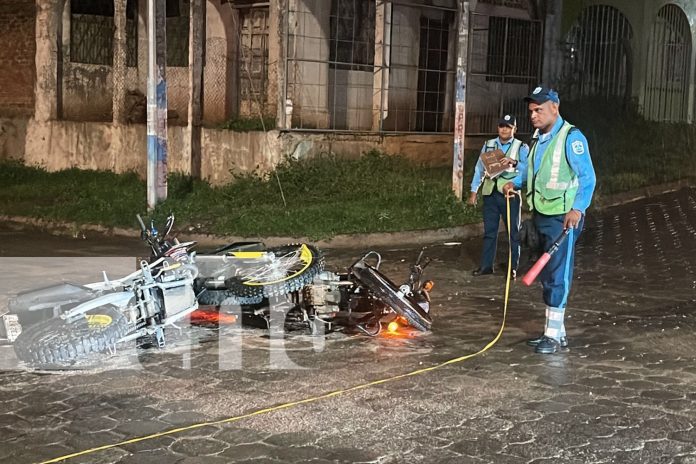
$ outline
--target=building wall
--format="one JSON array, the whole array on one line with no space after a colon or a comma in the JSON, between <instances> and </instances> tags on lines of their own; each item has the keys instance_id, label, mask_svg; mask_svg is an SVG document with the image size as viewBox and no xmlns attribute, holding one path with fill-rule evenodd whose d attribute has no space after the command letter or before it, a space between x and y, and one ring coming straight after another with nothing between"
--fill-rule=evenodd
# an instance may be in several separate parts
<instances>
[{"instance_id":1,"label":"building wall","mask_svg":"<svg viewBox=\"0 0 696 464\"><path fill-rule=\"evenodd\" d=\"M35 21L36 9L34 0L5 0L0 3L0 56L0 111L6 116L32 114L34 105L35 56Z\"/></svg>"},{"instance_id":2,"label":"building wall","mask_svg":"<svg viewBox=\"0 0 696 464\"><path fill-rule=\"evenodd\" d=\"M651 72L658 64L650 62L650 42L652 38L653 25L661 8L666 5L673 4L679 7L685 14L691 29L691 57L689 61L689 76L688 95L679 98L687 98L689 107L686 123L693 121L696 102L694 97L696 82L696 30L696 3L692 0L585 0L581 3L567 0L555 0L556 4L562 4L562 20L558 29L553 31L547 28L547 35L554 36L556 44L562 44L569 29L585 7L593 5L607 5L616 8L624 15L631 25L633 33L632 47L632 76L631 95L642 108L645 104L645 86ZM553 79L558 76L547 74L547 78ZM547 50L546 56L551 55Z\"/></svg>"},{"instance_id":3,"label":"building wall","mask_svg":"<svg viewBox=\"0 0 696 464\"><path fill-rule=\"evenodd\" d=\"M232 181L232 172L268 172L287 156L302 158L328 153L349 157L358 157L366 151L377 149L389 154L398 154L419 163L430 165L447 165L451 158L451 134L392 136L281 132L272 130L267 132L239 132L202 128L202 154L201 177L215 186ZM141 124L121 125L99 122L55 121L39 122L32 119L13 119L1 118L0 123L0 159L19 159L30 165L37 165L53 171L71 168L109 170L120 173L133 171L144 177L146 172L147 150L146 126ZM171 172L192 173L187 128L179 126L168 126L168 168Z\"/></svg>"}]
</instances>

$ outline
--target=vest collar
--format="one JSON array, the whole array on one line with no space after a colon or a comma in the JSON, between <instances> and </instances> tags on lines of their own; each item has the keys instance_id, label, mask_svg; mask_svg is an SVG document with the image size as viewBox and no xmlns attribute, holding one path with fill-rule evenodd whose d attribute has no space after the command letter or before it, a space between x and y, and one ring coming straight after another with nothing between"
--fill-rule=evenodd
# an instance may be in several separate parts
<instances>
[{"instance_id":1,"label":"vest collar","mask_svg":"<svg viewBox=\"0 0 696 464\"><path fill-rule=\"evenodd\" d=\"M546 142L556 135L561 128L563 126L564 122L563 118L559 115L550 132L545 134L538 133L538 141L544 143L542 142Z\"/></svg>"}]
</instances>

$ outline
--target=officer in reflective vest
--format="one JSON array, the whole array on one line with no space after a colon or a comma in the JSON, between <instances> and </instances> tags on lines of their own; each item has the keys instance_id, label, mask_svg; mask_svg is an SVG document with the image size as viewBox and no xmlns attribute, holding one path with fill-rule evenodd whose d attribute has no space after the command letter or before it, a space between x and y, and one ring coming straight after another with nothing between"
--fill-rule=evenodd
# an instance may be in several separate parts
<instances>
[{"instance_id":1,"label":"officer in reflective vest","mask_svg":"<svg viewBox=\"0 0 696 464\"><path fill-rule=\"evenodd\" d=\"M517 126L515 117L507 113L498 121L498 137L487 141L480 152L501 149L506 156L505 163L511 167L507 171L492 179L486 175L483 163L479 157L471 184L471 192L468 202L471 206L476 204L478 190L482 185L483 205L484 233L482 254L479 268L473 271L474 276L493 274L499 225L501 217L510 231L510 240L512 252L512 276L514 280L519 261L520 247L519 235L521 202L518 196L513 197L510 203L511 225L507 225L506 200L502 192L502 186L507 182L516 177L518 171L525 172L529 147L514 137Z\"/></svg>"},{"instance_id":2,"label":"officer in reflective vest","mask_svg":"<svg viewBox=\"0 0 696 464\"><path fill-rule=\"evenodd\" d=\"M546 322L544 334L527 341L528 345L535 347L536 352L544 354L554 353L568 345L564 321L566 305L572 282L575 244L583 228L585 212L591 202L596 182L596 178L589 151L587 140L582 132L563 119L559 113L560 100L557 92L549 88L539 86L526 99L532 125L535 129L527 170L502 187L505 195L526 186L526 198L544 249L548 249L564 230L569 230L566 239L544 268L539 276L543 287L543 299L546 306Z\"/></svg>"}]
</instances>

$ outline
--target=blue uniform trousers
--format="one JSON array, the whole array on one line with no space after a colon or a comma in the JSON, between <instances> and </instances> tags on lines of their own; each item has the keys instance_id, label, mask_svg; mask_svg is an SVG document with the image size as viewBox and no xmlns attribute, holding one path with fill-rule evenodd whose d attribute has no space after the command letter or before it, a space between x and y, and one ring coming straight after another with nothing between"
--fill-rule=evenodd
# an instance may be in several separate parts
<instances>
[{"instance_id":1,"label":"blue uniform trousers","mask_svg":"<svg viewBox=\"0 0 696 464\"><path fill-rule=\"evenodd\" d=\"M539 278L543 286L543 300L547 306L561 309L565 308L570 290L573 276L574 254L575 244L581 233L584 222L584 215L576 229L572 229L565 240L540 273ZM534 213L534 222L539 234L540 240L544 251L548 250L556 239L560 237L563 231L564 214L551 216Z\"/></svg>"},{"instance_id":2,"label":"blue uniform trousers","mask_svg":"<svg viewBox=\"0 0 696 464\"><path fill-rule=\"evenodd\" d=\"M513 196L510 200L510 220L512 227L507 224L506 201L505 196L496 189L489 195L483 195L483 215L484 229L483 246L480 267L483 270L493 269L500 221L501 217L506 226L510 231L510 240L512 251L512 269L516 270L519 262L520 248L520 239L519 235L520 225L520 217L521 201L518 195Z\"/></svg>"}]
</instances>

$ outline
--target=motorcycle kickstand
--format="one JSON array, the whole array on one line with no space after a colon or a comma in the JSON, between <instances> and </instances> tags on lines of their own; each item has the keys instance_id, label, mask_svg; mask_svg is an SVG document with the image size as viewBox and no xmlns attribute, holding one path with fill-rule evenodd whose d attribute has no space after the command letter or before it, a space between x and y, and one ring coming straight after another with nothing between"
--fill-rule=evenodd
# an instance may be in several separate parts
<instances>
[{"instance_id":1,"label":"motorcycle kickstand","mask_svg":"<svg viewBox=\"0 0 696 464\"><path fill-rule=\"evenodd\" d=\"M164 348L165 344L164 329L160 326L155 329L155 333L154 333L158 347L160 348Z\"/></svg>"}]
</instances>

